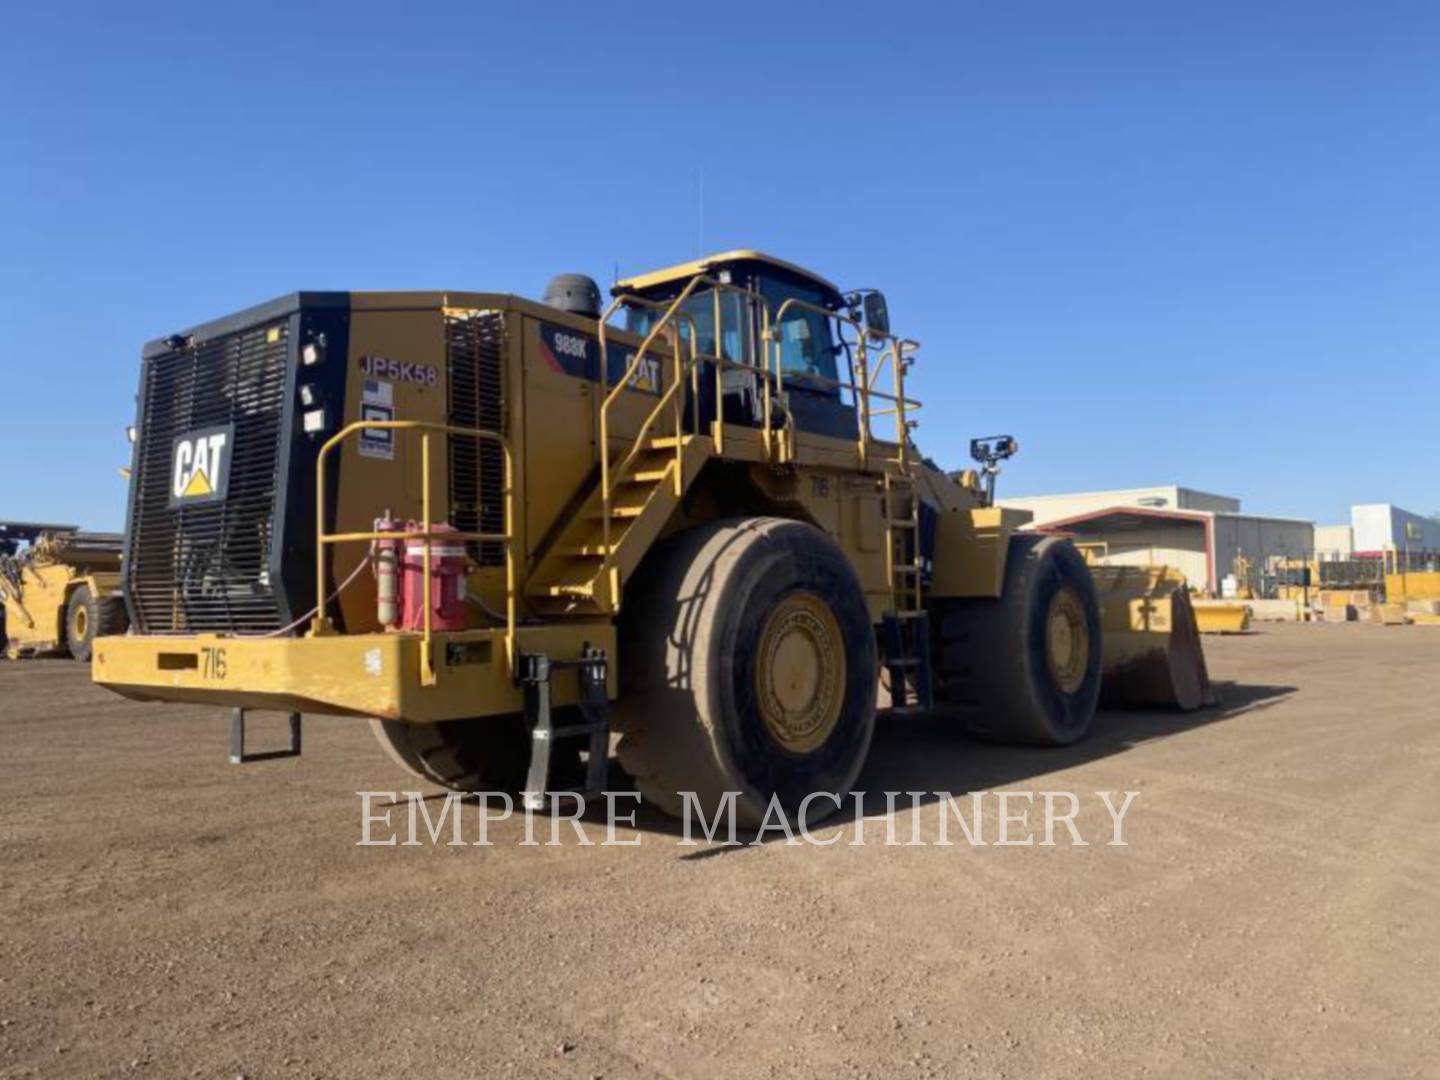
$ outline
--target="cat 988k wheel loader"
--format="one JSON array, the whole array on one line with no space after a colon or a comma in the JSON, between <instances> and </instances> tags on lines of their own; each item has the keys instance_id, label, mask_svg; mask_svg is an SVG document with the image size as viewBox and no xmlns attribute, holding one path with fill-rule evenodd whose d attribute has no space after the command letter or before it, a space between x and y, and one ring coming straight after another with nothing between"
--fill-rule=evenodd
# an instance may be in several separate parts
<instances>
[{"instance_id":1,"label":"cat 988k wheel loader","mask_svg":"<svg viewBox=\"0 0 1440 1080\"><path fill-rule=\"evenodd\" d=\"M618 759L647 799L674 813L688 797L708 812L732 798L741 822L757 823L773 800L792 816L814 791L843 797L867 755L879 699L900 715L936 707L985 738L1045 745L1074 743L1090 729L1102 687L1107 628L1115 628L1129 682L1164 700L1174 635L1147 614L1176 598L1151 582L1097 581L1069 540L1023 533L1026 514L993 506L994 471L1016 444L1003 436L971 444L982 470L947 474L921 456L911 436L918 407L905 388L919 346L893 332L879 292L844 293L818 275L755 251L735 251L617 282L604 309L597 285L579 274L555 278L542 304L507 294L455 292L300 293L152 342L143 352L124 572L134 631L97 644L94 679L129 698L231 706L233 758L243 759L244 709L275 710L306 711L364 718L393 760L419 778L459 790L554 791L561 776L583 790L602 785L611 730L619 732ZM1204 679L1196 644L1187 674Z\"/></svg>"}]
</instances>

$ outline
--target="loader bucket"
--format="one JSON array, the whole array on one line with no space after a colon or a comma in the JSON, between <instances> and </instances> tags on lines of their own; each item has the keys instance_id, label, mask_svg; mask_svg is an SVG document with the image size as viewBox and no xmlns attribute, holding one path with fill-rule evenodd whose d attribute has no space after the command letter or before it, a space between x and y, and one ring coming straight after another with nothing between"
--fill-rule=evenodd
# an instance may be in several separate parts
<instances>
[{"instance_id":1,"label":"loader bucket","mask_svg":"<svg viewBox=\"0 0 1440 1080\"><path fill-rule=\"evenodd\" d=\"M1198 630L1203 634L1243 633L1249 630L1251 615L1250 608L1244 603L1218 601L1198 601L1193 604Z\"/></svg>"},{"instance_id":2,"label":"loader bucket","mask_svg":"<svg viewBox=\"0 0 1440 1080\"><path fill-rule=\"evenodd\" d=\"M1196 620L1183 575L1168 567L1090 566L1100 604L1103 638L1101 703L1128 706L1170 706L1189 711L1214 702Z\"/></svg>"}]
</instances>

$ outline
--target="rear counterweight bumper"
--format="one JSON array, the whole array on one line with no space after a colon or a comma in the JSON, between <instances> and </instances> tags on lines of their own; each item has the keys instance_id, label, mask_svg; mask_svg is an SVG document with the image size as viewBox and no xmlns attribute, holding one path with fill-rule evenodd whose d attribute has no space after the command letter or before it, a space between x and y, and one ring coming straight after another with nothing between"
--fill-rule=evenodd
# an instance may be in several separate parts
<instances>
[{"instance_id":1,"label":"rear counterweight bumper","mask_svg":"<svg viewBox=\"0 0 1440 1080\"><path fill-rule=\"evenodd\" d=\"M221 635L165 636L126 635L99 638L94 647L91 676L96 683L134 700L194 703L228 707L369 717L424 723L520 712L524 704L522 687L513 678L506 655L503 629L437 633L433 643L436 686L421 685L420 634L390 633L288 638L258 638ZM578 657L587 644L615 656L615 628L610 622L593 622L517 628L516 652L535 652L558 658ZM578 702L575 680L563 680L555 684L555 705ZM608 697L616 696L616 665L608 668Z\"/></svg>"}]
</instances>

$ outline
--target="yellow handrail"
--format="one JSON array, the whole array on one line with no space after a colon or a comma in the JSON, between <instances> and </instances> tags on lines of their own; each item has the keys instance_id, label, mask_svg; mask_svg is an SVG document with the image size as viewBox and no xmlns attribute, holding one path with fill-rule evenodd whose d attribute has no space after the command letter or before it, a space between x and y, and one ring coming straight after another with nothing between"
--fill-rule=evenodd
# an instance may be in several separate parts
<instances>
[{"instance_id":1,"label":"yellow handrail","mask_svg":"<svg viewBox=\"0 0 1440 1080\"><path fill-rule=\"evenodd\" d=\"M704 361L715 365L716 417L713 427L716 453L724 453L723 371L740 367L758 375L766 385L763 400L763 444L768 455L777 457L771 398L785 392L780 346L774 330L792 307L806 309L850 326L857 332L857 382L818 378L823 384L852 392L858 407L858 453L862 467L868 467L873 417L895 415L896 423L897 464L902 472L909 471L909 411L918 410L921 403L905 398L904 375L917 342L874 331L846 315L797 298L786 299L773 316L763 294L700 274L692 277L674 299L662 302L622 292L599 315L598 326L601 399L598 418L600 457L601 532L601 576L607 575L612 605L619 598L612 549L612 501L621 481L643 451L645 441L666 407L673 407L676 451L675 493L683 492L683 400L678 393L688 374L694 393L694 427L699 430L699 365ZM632 445L615 466L610 461L610 409L630 385L646 355L666 327L681 320L690 322L689 350L678 327L673 332L671 381L633 436ZM642 340L617 384L609 388L607 328L609 320L623 303L642 305L663 312ZM749 363L724 358L721 292L731 292L749 298L760 321L759 355ZM704 285L713 291L716 355L701 355L695 319L682 307ZM868 366L867 340L888 342L872 372ZM891 368L893 394L876 388L876 380L887 365ZM792 414L787 421L789 458L794 456L796 431ZM892 408L872 409L871 398L892 404Z\"/></svg>"},{"instance_id":2,"label":"yellow handrail","mask_svg":"<svg viewBox=\"0 0 1440 1080\"><path fill-rule=\"evenodd\" d=\"M604 394L599 411L600 483L602 517L601 574L613 573L611 544L612 500L621 480L643 451L646 438L667 405L673 407L676 457L676 493L683 491L683 399L678 395L688 373L696 390L694 412L698 429L698 368L701 361L716 362L717 410L721 397L721 370L727 366L758 370L757 366L700 354L698 329L693 317L682 307L702 283L715 291L715 329L717 353L723 350L723 329L719 299L720 291L729 291L759 300L768 333L768 312L759 293L697 274L670 302L659 302L623 294L615 298L599 316L599 384ZM641 363L662 330L678 319L689 321L691 330L687 360L682 333L674 332L672 379L638 429L628 452L613 469L610 462L609 410L630 385ZM657 310L663 308L663 314L648 331L617 384L608 389L608 345L606 339L607 322L621 304L638 301ZM770 406L768 392L765 403L765 443L770 444ZM717 450L723 450L722 422L716 422ZM619 595L612 576L610 583L612 602Z\"/></svg>"},{"instance_id":3,"label":"yellow handrail","mask_svg":"<svg viewBox=\"0 0 1440 1080\"><path fill-rule=\"evenodd\" d=\"M507 667L515 673L516 589L513 538L515 517L512 451L506 439L497 432L425 421L359 420L344 427L322 445L316 459L316 607L309 634L322 637L335 631L326 614L326 545L360 541L420 539L423 543L423 627L421 661L421 685L434 686L437 681L432 649L431 556L433 539L496 542L505 545L506 619L505 647ZM379 429L396 431L421 430L422 510L421 530L325 533L325 461L333 448L358 431ZM448 531L440 534L431 529L430 436L432 432L491 441L500 445L504 458L504 527L502 533Z\"/></svg>"},{"instance_id":4,"label":"yellow handrail","mask_svg":"<svg viewBox=\"0 0 1440 1080\"><path fill-rule=\"evenodd\" d=\"M858 382L853 383L816 376L817 380L834 388L849 390L857 398L859 427L858 452L862 465L868 464L868 443L872 439L871 420L877 416L893 414L896 418L896 439L902 470L908 466L908 434L911 425L906 414L908 410L918 410L922 403L906 398L904 392L904 373L910 364L905 353L920 347L918 342L869 329L856 319L793 296L782 302L770 325L778 328L791 307L814 312L828 319L851 326L857 332L856 351ZM784 393L784 379L778 339L772 333L766 336L767 348L773 343L774 371L778 392ZM873 371L868 368L867 339L878 339L892 343L881 352ZM893 394L876 389L875 382L888 364L892 370ZM892 409L874 410L871 406L871 397L894 403Z\"/></svg>"}]
</instances>

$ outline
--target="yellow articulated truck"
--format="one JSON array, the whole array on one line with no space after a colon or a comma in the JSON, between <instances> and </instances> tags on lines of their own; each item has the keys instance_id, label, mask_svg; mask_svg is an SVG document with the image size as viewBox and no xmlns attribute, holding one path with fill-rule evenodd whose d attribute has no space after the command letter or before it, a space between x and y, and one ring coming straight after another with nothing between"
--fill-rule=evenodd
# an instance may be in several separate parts
<instances>
[{"instance_id":1,"label":"yellow articulated truck","mask_svg":"<svg viewBox=\"0 0 1440 1080\"><path fill-rule=\"evenodd\" d=\"M555 278L542 303L507 294L458 292L300 293L150 343L143 352L124 568L133 632L97 643L93 678L129 698L230 706L233 759L243 760L244 710L290 711L295 750L301 711L363 718L392 759L417 777L459 790L551 791L563 775L585 790L602 784L611 731L619 732L618 758L648 800L673 813L687 791L709 813L733 792L739 821L758 823L773 800L793 815L810 792L845 793L865 760L880 697L898 714L944 707L960 727L993 739L1051 745L1072 743L1090 731L1102 683L1102 607L1090 569L1067 539L1018 534L1026 516L991 505L994 473L1016 444L1003 436L972 443L979 469L947 474L923 456L912 439L918 408L906 385L919 345L893 331L880 292L844 292L812 272L754 251L735 251L617 282L605 307L596 283L579 274ZM1175 664L1169 628L1145 622L1157 598L1114 582L1106 600L1128 628L1132 601L1143 632L1123 648L1128 680L1161 701ZM1155 679L1134 679L1148 657Z\"/></svg>"},{"instance_id":2,"label":"yellow articulated truck","mask_svg":"<svg viewBox=\"0 0 1440 1080\"><path fill-rule=\"evenodd\" d=\"M76 526L0 521L0 624L5 642L5 653L11 659L67 653L82 662L90 660L95 639L100 635L123 633L128 625L120 588L121 534L80 531Z\"/></svg>"}]
</instances>

